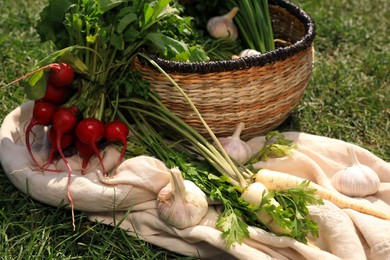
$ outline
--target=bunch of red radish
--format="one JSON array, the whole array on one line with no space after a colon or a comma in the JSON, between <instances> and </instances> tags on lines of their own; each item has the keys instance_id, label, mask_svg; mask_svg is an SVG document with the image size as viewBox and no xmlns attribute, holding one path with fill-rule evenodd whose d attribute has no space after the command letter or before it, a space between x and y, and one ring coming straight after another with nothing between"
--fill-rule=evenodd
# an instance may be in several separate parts
<instances>
[{"instance_id":1,"label":"bunch of red radish","mask_svg":"<svg viewBox=\"0 0 390 260\"><path fill-rule=\"evenodd\" d=\"M116 142L121 142L123 146L120 156L118 160L118 165L123 159L127 144L127 137L129 133L129 128L123 121L113 121L106 124L95 118L84 118L80 119L80 112L76 106L68 107L64 106L67 100L70 89L75 77L75 73L71 66L64 63L54 63L47 66L50 70L47 82L45 96L39 100L35 100L34 105L32 118L26 129L26 146L33 162L43 170L47 170L48 165L52 163L56 158L58 153L69 170L69 176L72 171L63 152L64 149L74 146L82 160L82 165L81 169L83 174L91 157L96 155L100 162L104 176L106 176L106 171L103 164L101 155L97 146L101 141ZM38 125L45 126L51 126L48 132L48 139L51 146L49 155L46 163L42 166L38 163L33 154L30 142L30 137L33 127Z\"/></svg>"}]
</instances>

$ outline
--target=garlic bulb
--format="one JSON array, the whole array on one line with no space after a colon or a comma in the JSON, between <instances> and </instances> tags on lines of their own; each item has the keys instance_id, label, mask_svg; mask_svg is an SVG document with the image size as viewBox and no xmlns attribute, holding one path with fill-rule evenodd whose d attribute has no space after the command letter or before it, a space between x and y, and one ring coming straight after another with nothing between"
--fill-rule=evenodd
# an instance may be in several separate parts
<instances>
[{"instance_id":1,"label":"garlic bulb","mask_svg":"<svg viewBox=\"0 0 390 260\"><path fill-rule=\"evenodd\" d=\"M261 53L253 49L246 49L242 51L238 54L240 55L233 55L232 57L233 61L234 59L238 59L242 57L246 57L251 56L260 55Z\"/></svg>"},{"instance_id":2,"label":"garlic bulb","mask_svg":"<svg viewBox=\"0 0 390 260\"><path fill-rule=\"evenodd\" d=\"M240 137L241 132L244 128L245 124L241 122L236 128L235 131L232 136L221 138L218 139L224 149L229 156L234 160L239 163L243 163L247 161L252 155L252 151L250 147L246 142L241 140Z\"/></svg>"},{"instance_id":3,"label":"garlic bulb","mask_svg":"<svg viewBox=\"0 0 390 260\"><path fill-rule=\"evenodd\" d=\"M349 158L350 156L351 165L335 173L331 180L332 185L340 192L348 196L355 197L363 197L369 195L375 194L378 190L380 185L380 180L376 172L367 166L359 163L357 159L356 155L350 146L347 147Z\"/></svg>"},{"instance_id":4,"label":"garlic bulb","mask_svg":"<svg viewBox=\"0 0 390 260\"><path fill-rule=\"evenodd\" d=\"M239 57L245 57L257 55L258 55L262 54L256 50L252 49L246 49L244 50L239 53Z\"/></svg>"},{"instance_id":5,"label":"garlic bulb","mask_svg":"<svg viewBox=\"0 0 390 260\"><path fill-rule=\"evenodd\" d=\"M206 196L204 192L192 182L187 180L184 180L179 169L174 167L171 171L171 182L161 189L158 195L158 201L157 208L159 216L169 224L181 229L197 225L206 214L208 210L208 204Z\"/></svg>"},{"instance_id":6,"label":"garlic bulb","mask_svg":"<svg viewBox=\"0 0 390 260\"><path fill-rule=\"evenodd\" d=\"M222 16L217 16L210 19L208 21L206 26L207 30L212 37L217 38L226 38L232 41L236 40L238 36L238 30L236 26L233 22L233 19L236 15L238 11L238 7L234 7L230 12Z\"/></svg>"}]
</instances>

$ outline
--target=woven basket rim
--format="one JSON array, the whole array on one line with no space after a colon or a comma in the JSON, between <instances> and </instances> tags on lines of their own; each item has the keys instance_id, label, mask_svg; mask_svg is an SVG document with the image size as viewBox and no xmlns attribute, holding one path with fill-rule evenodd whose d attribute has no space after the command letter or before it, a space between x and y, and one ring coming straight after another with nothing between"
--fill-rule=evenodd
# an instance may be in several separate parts
<instances>
[{"instance_id":1,"label":"woven basket rim","mask_svg":"<svg viewBox=\"0 0 390 260\"><path fill-rule=\"evenodd\" d=\"M269 0L269 4L281 7L294 16L303 23L305 30L305 35L300 39L291 45L284 47L280 47L272 51L267 52L260 55L244 57L236 59L220 61L188 62L183 62L166 60L149 53L145 53L151 58L161 67L165 70L185 73L200 73L221 72L242 69L246 69L257 66L262 66L286 59L307 48L311 47L316 33L315 28L315 23L309 14L296 5L285 0Z\"/></svg>"}]
</instances>

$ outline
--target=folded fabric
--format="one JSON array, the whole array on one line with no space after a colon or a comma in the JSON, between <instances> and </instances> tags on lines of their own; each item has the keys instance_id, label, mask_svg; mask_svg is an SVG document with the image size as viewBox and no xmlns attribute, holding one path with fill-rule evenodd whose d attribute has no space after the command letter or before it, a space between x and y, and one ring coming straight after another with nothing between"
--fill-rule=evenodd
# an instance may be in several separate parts
<instances>
[{"instance_id":1,"label":"folded fabric","mask_svg":"<svg viewBox=\"0 0 390 260\"><path fill-rule=\"evenodd\" d=\"M120 225L129 235L136 236L163 248L185 255L202 258L247 259L390 259L390 221L361 213L351 209L341 209L327 200L324 205L310 206L310 217L319 224L319 237L309 237L310 243L304 244L290 238L272 234L256 227L249 227L250 237L241 244L235 244L228 251L219 230L215 228L216 219L221 211L221 205L210 204L207 214L197 226L181 229L174 228L158 217L156 206L156 195L170 180L169 170L161 161L149 156L140 156L125 160L116 170L116 177L103 177L99 166L99 162L95 157L89 164L85 175L81 174L81 162L76 154L68 159L73 171L69 188L76 210L85 211L90 220L112 225ZM294 141L298 145L291 156L256 163L255 167L269 169L286 173L307 179L329 189L333 189L330 180L334 173L349 165L346 146L351 145L360 162L375 170L381 180L380 189L376 194L356 200L375 206L390 215L390 163L384 161L365 149L339 140L297 132L285 132L286 138ZM54 206L69 204L67 193L68 172L61 159L49 165L49 169L57 171L38 171L32 162L26 149L24 128L30 119L33 103L29 102L17 108L5 118L0 130L0 160L6 174L15 187L39 201ZM44 162L48 154L48 141L46 135L48 128L37 126L34 130L33 151L39 162ZM101 153L106 170L110 171L114 169L120 152L109 146ZM254 151L264 145L264 137L260 136L247 141Z\"/></svg>"}]
</instances>

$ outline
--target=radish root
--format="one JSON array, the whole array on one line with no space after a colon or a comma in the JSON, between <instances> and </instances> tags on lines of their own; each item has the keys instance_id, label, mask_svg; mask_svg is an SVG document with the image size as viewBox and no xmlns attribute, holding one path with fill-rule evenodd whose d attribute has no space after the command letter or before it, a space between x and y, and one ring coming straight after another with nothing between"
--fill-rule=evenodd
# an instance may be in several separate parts
<instances>
[{"instance_id":1,"label":"radish root","mask_svg":"<svg viewBox=\"0 0 390 260\"><path fill-rule=\"evenodd\" d=\"M321 199L328 200L338 206L338 207L343 209L348 208L386 220L390 220L390 214L380 210L374 207L360 202L342 194L325 188L315 183L310 182L308 188L316 190L316 195L320 197ZM283 190L294 187L302 183L305 179L298 177L285 173L270 170L266 169L262 169L254 175L256 182L260 182L266 186L270 190Z\"/></svg>"}]
</instances>

